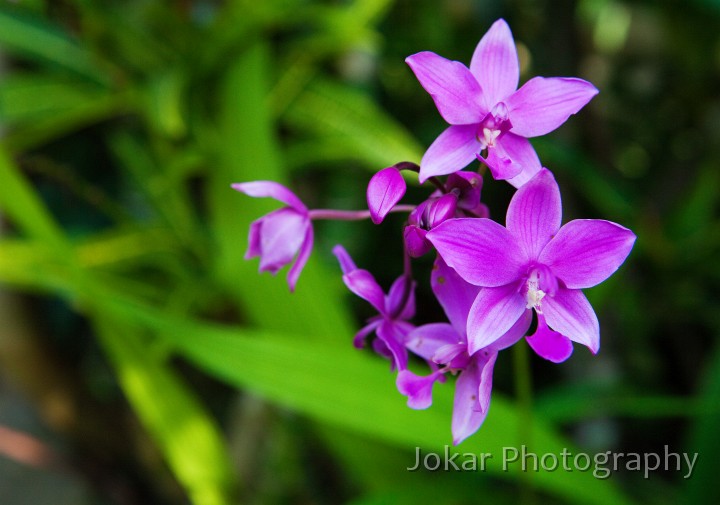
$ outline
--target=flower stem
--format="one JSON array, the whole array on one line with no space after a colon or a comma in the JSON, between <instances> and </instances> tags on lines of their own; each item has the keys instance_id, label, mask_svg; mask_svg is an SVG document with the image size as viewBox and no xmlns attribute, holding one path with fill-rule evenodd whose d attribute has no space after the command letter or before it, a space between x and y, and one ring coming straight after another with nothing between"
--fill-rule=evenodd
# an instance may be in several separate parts
<instances>
[{"instance_id":1,"label":"flower stem","mask_svg":"<svg viewBox=\"0 0 720 505\"><path fill-rule=\"evenodd\" d=\"M311 220L329 220L352 221L357 221L371 218L369 210L348 211L344 210L326 209L314 209L307 212ZM410 212L415 209L415 205L397 205L389 212Z\"/></svg>"},{"instance_id":2,"label":"flower stem","mask_svg":"<svg viewBox=\"0 0 720 505\"><path fill-rule=\"evenodd\" d=\"M515 373L515 388L519 410L518 439L518 451L524 444L527 452L532 452L533 412L532 401L532 378L530 365L529 346L522 342L518 342L513 348L513 358ZM524 471L520 473L519 502L524 505L531 505L536 502L531 478L532 472Z\"/></svg>"}]
</instances>

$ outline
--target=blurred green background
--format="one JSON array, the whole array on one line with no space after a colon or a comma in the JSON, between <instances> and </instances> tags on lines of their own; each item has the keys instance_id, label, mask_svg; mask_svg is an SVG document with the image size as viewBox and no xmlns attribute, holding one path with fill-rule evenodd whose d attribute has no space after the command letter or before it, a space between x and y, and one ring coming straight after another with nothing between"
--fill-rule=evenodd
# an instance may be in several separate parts
<instances>
[{"instance_id":1,"label":"blurred green background","mask_svg":"<svg viewBox=\"0 0 720 505\"><path fill-rule=\"evenodd\" d=\"M720 351L720 220L717 195L720 184L720 3L716 1L525 0L165 1L18 0L0 5L0 504L318 504L613 503L720 504ZM523 80L535 75L584 77L602 92L557 132L533 141L545 166L553 169L563 192L564 219L601 218L623 223L640 237L628 261L610 281L586 292L601 319L602 347L597 357L578 347L569 361L557 366L532 356L532 407L518 405L512 352L502 353L496 367L492 405L486 424L453 452L494 453L524 444L534 453L587 452L700 452L692 477L681 471L619 472L601 481L588 472L503 472L497 463L484 472L410 472L416 447L441 452L451 441L452 384L437 386L431 410L408 410L385 361L351 347L351 338L370 310L346 292L329 248L340 242L387 287L401 271L400 217L380 225L319 223L315 251L292 296L283 276L256 275L257 261L243 261L249 223L278 205L231 192L230 183L266 178L287 183L312 207L363 209L365 184L373 172L402 160L417 161L446 124L402 60L424 49L467 63L480 37L499 16L508 20L519 48ZM500 221L512 192L508 185L485 179L484 199ZM426 286L419 293L419 322L442 317ZM418 261L418 277L426 280L430 259Z\"/></svg>"}]
</instances>

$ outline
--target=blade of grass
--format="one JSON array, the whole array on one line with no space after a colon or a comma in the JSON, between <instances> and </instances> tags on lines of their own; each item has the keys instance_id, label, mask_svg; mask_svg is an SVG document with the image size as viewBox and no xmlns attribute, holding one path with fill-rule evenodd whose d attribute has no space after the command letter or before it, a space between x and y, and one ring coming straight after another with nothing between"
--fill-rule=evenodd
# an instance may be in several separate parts
<instances>
[{"instance_id":1,"label":"blade of grass","mask_svg":"<svg viewBox=\"0 0 720 505\"><path fill-rule=\"evenodd\" d=\"M215 423L197 399L168 366L156 360L143 345L140 334L124 322L104 316L93 318L96 331L105 350L116 371L120 383L131 405L163 453L175 476L186 490L194 505L228 505L232 503L230 497L233 481L231 467L222 435Z\"/></svg>"}]
</instances>

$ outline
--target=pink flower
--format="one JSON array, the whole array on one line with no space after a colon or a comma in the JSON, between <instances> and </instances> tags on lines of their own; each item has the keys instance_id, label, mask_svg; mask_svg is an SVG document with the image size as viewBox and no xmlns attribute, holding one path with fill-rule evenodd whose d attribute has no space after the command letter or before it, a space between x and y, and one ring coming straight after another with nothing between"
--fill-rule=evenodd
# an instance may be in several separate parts
<instances>
[{"instance_id":1,"label":"pink flower","mask_svg":"<svg viewBox=\"0 0 720 505\"><path fill-rule=\"evenodd\" d=\"M273 198L287 205L262 217L251 224L245 260L260 256L259 272L268 271L275 274L283 267L295 261L288 271L287 280L290 291L294 291L297 280L310 255L313 245L313 230L308 209L295 194L281 184L270 181L255 181L251 182L232 184L232 188L249 196Z\"/></svg>"},{"instance_id":2,"label":"pink flower","mask_svg":"<svg viewBox=\"0 0 720 505\"><path fill-rule=\"evenodd\" d=\"M406 370L408 360L407 351L404 345L405 337L414 327L409 321L415 314L415 283L408 277L404 275L398 278L392 285L387 295L383 291L371 273L364 269L359 269L347 252L341 245L336 245L332 250L339 262L343 273L343 281L350 291L371 304L378 314L370 318L367 325L362 328L356 335L354 339L355 347L362 348L368 335L375 331L378 338L373 341L373 348L378 354L391 360L391 369Z\"/></svg>"},{"instance_id":3,"label":"pink flower","mask_svg":"<svg viewBox=\"0 0 720 505\"><path fill-rule=\"evenodd\" d=\"M475 219L466 218L449 220L428 232L427 237L443 258L466 282L485 288L480 290L470 309L467 324L468 349L471 354L494 343L531 309L538 315L538 332L527 340L536 352L552 361L563 361L572 349L567 339L585 345L595 354L599 348L599 325L596 315L581 289L597 285L615 272L628 256L636 237L631 231L617 224L602 220L574 220L561 227L561 200L558 186L551 172L545 168L515 193L510 203L506 219L507 228L485 218Z\"/></svg>"},{"instance_id":4,"label":"pink flower","mask_svg":"<svg viewBox=\"0 0 720 505\"><path fill-rule=\"evenodd\" d=\"M501 19L495 22L476 47L469 69L461 63L448 60L432 52L423 52L410 56L406 60L423 87L432 97L442 117L451 125L437 138L424 155L420 167L420 181L435 176L452 173L465 167L477 157L486 163L495 179L505 179L518 188L542 168L538 157L527 138L543 135L554 130L582 108L598 91L591 83L577 78L548 78L536 77L528 81L518 91L519 69L517 53L510 29L505 21Z\"/></svg>"},{"instance_id":5,"label":"pink flower","mask_svg":"<svg viewBox=\"0 0 720 505\"><path fill-rule=\"evenodd\" d=\"M491 395L493 369L499 351L512 345L522 338L529 327L532 319L529 313L522 317L500 338L490 345L471 355L468 351L466 332L468 314L474 300L481 289L466 282L439 257L435 263L431 277L432 290L449 318L449 323L432 323L415 328L406 338L406 347L416 354L441 367L425 377L418 376L407 370L399 371L397 385L400 392L408 397L408 406L417 409L428 408L432 402L432 387L436 381L442 381L446 372L457 373L452 423L453 443L456 445L479 429L488 413Z\"/></svg>"}]
</instances>

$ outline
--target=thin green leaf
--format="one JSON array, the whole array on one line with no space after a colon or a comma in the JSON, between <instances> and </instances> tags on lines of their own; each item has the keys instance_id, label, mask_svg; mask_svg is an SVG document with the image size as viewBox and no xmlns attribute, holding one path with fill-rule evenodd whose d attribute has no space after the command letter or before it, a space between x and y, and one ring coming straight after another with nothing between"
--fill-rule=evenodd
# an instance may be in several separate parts
<instances>
[{"instance_id":1,"label":"thin green leaf","mask_svg":"<svg viewBox=\"0 0 720 505\"><path fill-rule=\"evenodd\" d=\"M50 214L42 201L12 160L0 146L0 194L0 207L17 227L30 237L48 242L50 244L65 248L65 237L63 232Z\"/></svg>"},{"instance_id":2,"label":"thin green leaf","mask_svg":"<svg viewBox=\"0 0 720 505\"><path fill-rule=\"evenodd\" d=\"M184 487L195 505L229 505L233 478L228 455L219 429L197 399L168 366L156 360L142 345L141 335L134 329L123 322L104 316L94 318L97 334L115 369L121 385L135 411L163 453L174 474Z\"/></svg>"},{"instance_id":3,"label":"thin green leaf","mask_svg":"<svg viewBox=\"0 0 720 505\"><path fill-rule=\"evenodd\" d=\"M329 80L315 79L288 109L284 119L292 128L304 135L312 133L320 137L328 137L341 136L352 149L352 155L374 171L401 161L419 161L422 156L423 150L419 143L396 121L379 108L367 95Z\"/></svg>"},{"instance_id":4,"label":"thin green leaf","mask_svg":"<svg viewBox=\"0 0 720 505\"><path fill-rule=\"evenodd\" d=\"M38 61L55 64L88 78L97 83L108 84L109 80L107 75L102 69L102 64L94 59L92 55L84 49L57 27L48 23L44 19L5 5L0 7L0 44L6 51L31 58Z\"/></svg>"},{"instance_id":5,"label":"thin green leaf","mask_svg":"<svg viewBox=\"0 0 720 505\"><path fill-rule=\"evenodd\" d=\"M437 387L432 408L425 411L415 411L406 407L403 397L397 392L386 362L355 350L350 345L312 344L300 335L291 335L218 326L165 316L115 297L105 299L105 309L125 318L130 318L160 333L185 356L207 372L235 386L249 389L271 400L305 413L320 420L399 446L412 449L420 446L442 453L450 440L450 423L453 399L451 387ZM508 447L516 447L519 424L523 422L518 413L506 399L496 394L493 398L490 414L480 431L457 448L458 452L479 454L485 452L495 455L486 467L488 473L516 478L521 475L520 466L508 465L507 472L503 469L502 456ZM532 484L550 493L581 503L631 503L610 482L595 479L591 473L577 472L540 472L532 475ZM532 428L532 446L527 449L537 454L548 453L560 454L565 447L573 453L572 446L537 419Z\"/></svg>"}]
</instances>

